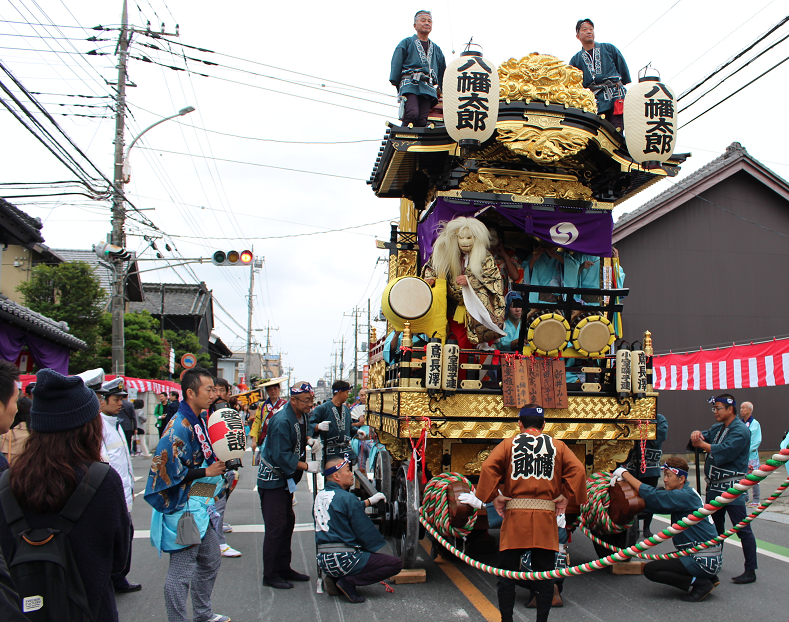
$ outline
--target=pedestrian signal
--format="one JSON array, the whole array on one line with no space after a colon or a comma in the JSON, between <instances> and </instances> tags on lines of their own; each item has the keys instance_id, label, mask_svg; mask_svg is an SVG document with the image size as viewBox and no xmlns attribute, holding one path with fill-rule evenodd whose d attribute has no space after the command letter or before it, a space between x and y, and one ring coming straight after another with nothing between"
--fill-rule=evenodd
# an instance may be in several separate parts
<instances>
[{"instance_id":1,"label":"pedestrian signal","mask_svg":"<svg viewBox=\"0 0 789 622\"><path fill-rule=\"evenodd\" d=\"M212 256L212 264L219 266L247 266L251 264L253 260L253 253L248 250L241 251L241 252L233 250L228 251L216 250Z\"/></svg>"}]
</instances>

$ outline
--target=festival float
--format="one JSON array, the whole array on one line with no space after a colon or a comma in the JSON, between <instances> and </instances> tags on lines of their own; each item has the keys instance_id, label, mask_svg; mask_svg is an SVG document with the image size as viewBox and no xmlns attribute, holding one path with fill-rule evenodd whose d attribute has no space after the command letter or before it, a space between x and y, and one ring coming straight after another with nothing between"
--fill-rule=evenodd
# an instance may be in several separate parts
<instances>
[{"instance_id":1,"label":"festival float","mask_svg":"<svg viewBox=\"0 0 789 622\"><path fill-rule=\"evenodd\" d=\"M517 433L517 411L528 402L546 407L546 433L569 444L589 474L609 470L632 454L644 462L643 443L654 438L657 395L652 386L652 338L646 326L642 343L628 344L621 342L621 313L628 293L611 243L613 208L663 178L676 176L686 156L673 153L676 123L673 92L656 78L646 78L632 89L625 106L626 137L598 114L594 95L582 86L582 73L551 55L534 54L496 66L478 52L467 51L446 68L442 102L431 111L427 128L388 125L368 184L379 198L400 198L400 219L379 247L389 251L389 281L382 300L388 333L371 342L366 422L374 429L380 448L356 474L359 487L383 491L389 502L380 504L375 518L384 534L392 536L405 567L412 567L424 529L419 520L427 480L443 473L459 474L474 482L494 444ZM449 222L461 218L481 222L515 263L537 253L595 264L593 282L580 276L575 283L530 284L529 279L503 277L501 291L475 296L470 283L462 288L436 272L434 253ZM516 344L508 351L489 345L501 332L503 291L517 292L522 313ZM452 525L485 529L488 525L484 510L472 517L452 500L459 489L449 493ZM639 509L623 497L617 519L626 524ZM625 528L610 524L608 531L625 532Z\"/></svg>"}]
</instances>

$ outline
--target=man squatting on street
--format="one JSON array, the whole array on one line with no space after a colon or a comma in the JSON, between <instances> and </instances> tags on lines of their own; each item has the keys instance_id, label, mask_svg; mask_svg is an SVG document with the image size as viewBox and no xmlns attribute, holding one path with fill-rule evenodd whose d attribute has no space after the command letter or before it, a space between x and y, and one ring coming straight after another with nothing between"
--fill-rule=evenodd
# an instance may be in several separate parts
<instances>
[{"instance_id":1,"label":"man squatting on street","mask_svg":"<svg viewBox=\"0 0 789 622\"><path fill-rule=\"evenodd\" d=\"M324 580L329 594L335 593L335 587L344 593L352 603L363 603L366 598L356 593L356 587L373 584L398 574L402 567L402 561L397 557L376 552L385 546L385 540L364 510L386 499L384 494L379 492L363 502L349 490L355 479L348 456L328 458L324 472L325 488L317 494L314 505L315 531L318 564L325 574Z\"/></svg>"},{"instance_id":2,"label":"man squatting on street","mask_svg":"<svg viewBox=\"0 0 789 622\"><path fill-rule=\"evenodd\" d=\"M528 404L519 411L519 434L499 443L484 462L476 492L459 494L459 500L479 509L492 500L496 509L504 518L500 539L500 568L517 571L549 571L555 569L559 548L557 515L563 514L571 497L581 504L587 501L585 485L585 469L565 443L542 433L545 423L543 408L535 404ZM553 579L536 581L530 587L536 594L536 622L547 622L553 598ZM502 622L512 622L516 584L525 583L499 577L497 587L499 608Z\"/></svg>"},{"instance_id":3,"label":"man squatting on street","mask_svg":"<svg viewBox=\"0 0 789 622\"><path fill-rule=\"evenodd\" d=\"M662 466L665 490L660 489L640 481L623 467L616 469L611 477L611 485L621 478L627 481L645 502L645 511L652 513L670 513L672 525L686 517L703 505L701 497L688 483L688 462L681 458L671 457ZM699 602L711 593L720 582L717 575L722 565L722 544L678 559L652 561L644 566L644 575L651 581L670 585L686 592L682 600L688 602ZM715 538L718 534L710 516L675 536L672 541L679 551Z\"/></svg>"}]
</instances>

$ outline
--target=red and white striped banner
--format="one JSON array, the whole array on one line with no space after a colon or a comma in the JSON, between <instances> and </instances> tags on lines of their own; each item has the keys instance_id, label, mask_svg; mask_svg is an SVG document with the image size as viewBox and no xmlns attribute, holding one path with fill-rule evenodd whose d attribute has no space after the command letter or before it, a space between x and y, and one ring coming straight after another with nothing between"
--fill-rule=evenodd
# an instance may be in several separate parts
<instances>
[{"instance_id":1,"label":"red and white striped banner","mask_svg":"<svg viewBox=\"0 0 789 622\"><path fill-rule=\"evenodd\" d=\"M660 355L653 357L653 384L655 390L710 390L714 391L784 385L789 384L789 339L776 339L770 342L753 345L738 345L712 350L702 350L692 353Z\"/></svg>"},{"instance_id":2,"label":"red and white striped banner","mask_svg":"<svg viewBox=\"0 0 789 622\"><path fill-rule=\"evenodd\" d=\"M181 386L177 383L165 380L152 380L135 378L124 376L124 380L127 388L133 388L140 392L152 391L158 393L176 391L182 398ZM22 384L22 391L31 382L36 382L36 375L23 375L19 377ZM114 379L116 375L105 375L105 381Z\"/></svg>"}]
</instances>

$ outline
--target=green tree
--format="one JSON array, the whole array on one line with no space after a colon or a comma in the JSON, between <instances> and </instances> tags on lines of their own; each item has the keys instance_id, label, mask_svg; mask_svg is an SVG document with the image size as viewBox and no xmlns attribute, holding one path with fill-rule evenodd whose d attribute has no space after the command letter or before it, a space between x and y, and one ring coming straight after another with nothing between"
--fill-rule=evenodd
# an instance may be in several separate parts
<instances>
[{"instance_id":1,"label":"green tree","mask_svg":"<svg viewBox=\"0 0 789 622\"><path fill-rule=\"evenodd\" d=\"M164 347L159 332L159 322L148 311L144 310L139 312L126 313L124 321L125 359L125 371L127 376L150 379L159 378L163 367L167 365L167 360L164 354ZM109 312L102 317L101 328L104 341L100 351L105 357L103 361L105 371L110 371L111 365L112 316Z\"/></svg>"},{"instance_id":2,"label":"green tree","mask_svg":"<svg viewBox=\"0 0 789 622\"><path fill-rule=\"evenodd\" d=\"M88 350L73 352L70 359L70 367L79 371L102 365L99 357L100 333L100 323L108 297L90 265L84 262L77 261L51 265L40 265L33 268L30 280L19 285L17 289L24 297L26 305L31 309L59 322L63 321L67 322L72 335L86 342Z\"/></svg>"},{"instance_id":3,"label":"green tree","mask_svg":"<svg viewBox=\"0 0 789 622\"><path fill-rule=\"evenodd\" d=\"M197 358L197 366L210 369L211 365L211 359L208 353L201 351L202 347L199 340L198 336L192 332L183 330L176 331L170 330L164 330L165 339L175 351L175 370L173 376L174 379L179 378L181 373L184 369L180 364L180 360L183 355L187 353L195 354Z\"/></svg>"}]
</instances>

